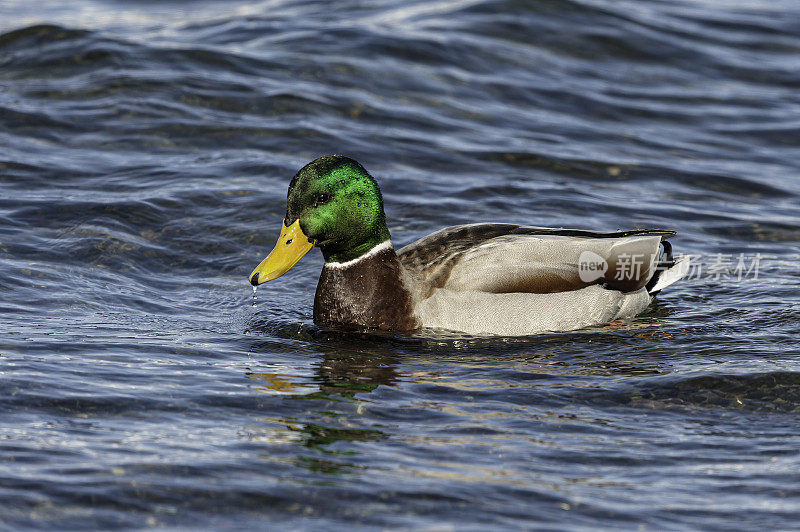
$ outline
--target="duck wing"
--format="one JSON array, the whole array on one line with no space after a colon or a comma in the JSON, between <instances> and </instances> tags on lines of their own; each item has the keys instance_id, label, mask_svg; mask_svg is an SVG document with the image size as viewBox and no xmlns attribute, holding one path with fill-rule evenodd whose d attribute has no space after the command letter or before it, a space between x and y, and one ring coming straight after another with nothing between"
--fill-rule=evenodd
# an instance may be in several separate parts
<instances>
[{"instance_id":1,"label":"duck wing","mask_svg":"<svg viewBox=\"0 0 800 532\"><path fill-rule=\"evenodd\" d=\"M609 232L548 228L498 223L483 223L449 227L431 234L400 249L398 257L419 296L425 298L440 288L456 291L475 291L493 293L552 293L576 290L597 284L623 292L632 292L648 285L663 267L663 259L671 260L667 238L675 235L674 231L655 229Z\"/></svg>"}]
</instances>

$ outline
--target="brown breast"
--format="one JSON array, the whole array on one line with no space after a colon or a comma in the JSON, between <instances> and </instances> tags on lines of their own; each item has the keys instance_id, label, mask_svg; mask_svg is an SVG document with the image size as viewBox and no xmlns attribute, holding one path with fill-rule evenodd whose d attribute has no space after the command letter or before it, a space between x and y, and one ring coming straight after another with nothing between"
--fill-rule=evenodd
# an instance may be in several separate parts
<instances>
[{"instance_id":1,"label":"brown breast","mask_svg":"<svg viewBox=\"0 0 800 532\"><path fill-rule=\"evenodd\" d=\"M318 325L349 329L364 328L405 331L417 328L418 324L413 314L411 297L402 280L402 272L394 249L388 248L346 267L324 267L317 287L314 306L314 320Z\"/></svg>"}]
</instances>

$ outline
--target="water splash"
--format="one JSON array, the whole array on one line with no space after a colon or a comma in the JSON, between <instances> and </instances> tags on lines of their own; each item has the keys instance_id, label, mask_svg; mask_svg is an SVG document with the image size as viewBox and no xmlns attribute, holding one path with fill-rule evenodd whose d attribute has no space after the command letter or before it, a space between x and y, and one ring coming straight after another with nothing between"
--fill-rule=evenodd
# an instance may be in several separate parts
<instances>
[{"instance_id":1,"label":"water splash","mask_svg":"<svg viewBox=\"0 0 800 532\"><path fill-rule=\"evenodd\" d=\"M257 286L253 286L253 298L252 305L253 307L257 306Z\"/></svg>"}]
</instances>

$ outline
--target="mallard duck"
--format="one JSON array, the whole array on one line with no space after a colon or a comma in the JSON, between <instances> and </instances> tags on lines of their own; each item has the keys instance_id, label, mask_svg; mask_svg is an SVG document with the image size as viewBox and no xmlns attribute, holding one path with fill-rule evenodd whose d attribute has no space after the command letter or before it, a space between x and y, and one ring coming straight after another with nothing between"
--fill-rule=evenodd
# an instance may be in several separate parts
<instances>
[{"instance_id":1,"label":"mallard duck","mask_svg":"<svg viewBox=\"0 0 800 532\"><path fill-rule=\"evenodd\" d=\"M326 260L316 290L313 321L322 327L408 331L420 328L436 328L482 335L525 335L551 331L569 331L635 316L647 308L654 294L683 276L689 263L673 260L669 239L675 232L657 229L610 232L542 228L505 223L479 223L445 228L395 251L387 226L381 192L374 178L356 160L333 154L316 159L299 170L289 184L286 214L278 241L271 253L254 270L248 279L255 286L282 276L316 245Z\"/></svg>"}]
</instances>

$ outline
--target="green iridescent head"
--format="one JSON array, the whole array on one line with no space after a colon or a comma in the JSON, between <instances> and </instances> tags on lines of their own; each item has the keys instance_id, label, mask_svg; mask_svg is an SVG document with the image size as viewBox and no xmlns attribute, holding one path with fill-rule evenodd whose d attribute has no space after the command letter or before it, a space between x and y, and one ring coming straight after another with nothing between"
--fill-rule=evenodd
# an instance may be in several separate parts
<instances>
[{"instance_id":1,"label":"green iridescent head","mask_svg":"<svg viewBox=\"0 0 800 532\"><path fill-rule=\"evenodd\" d=\"M390 237L385 218L382 197L377 184L370 174L355 160L342 156L332 155L318 158L300 169L290 183L287 200L287 214L283 224L288 227L298 219L303 233L320 247L326 262L344 262L358 257Z\"/></svg>"}]
</instances>

